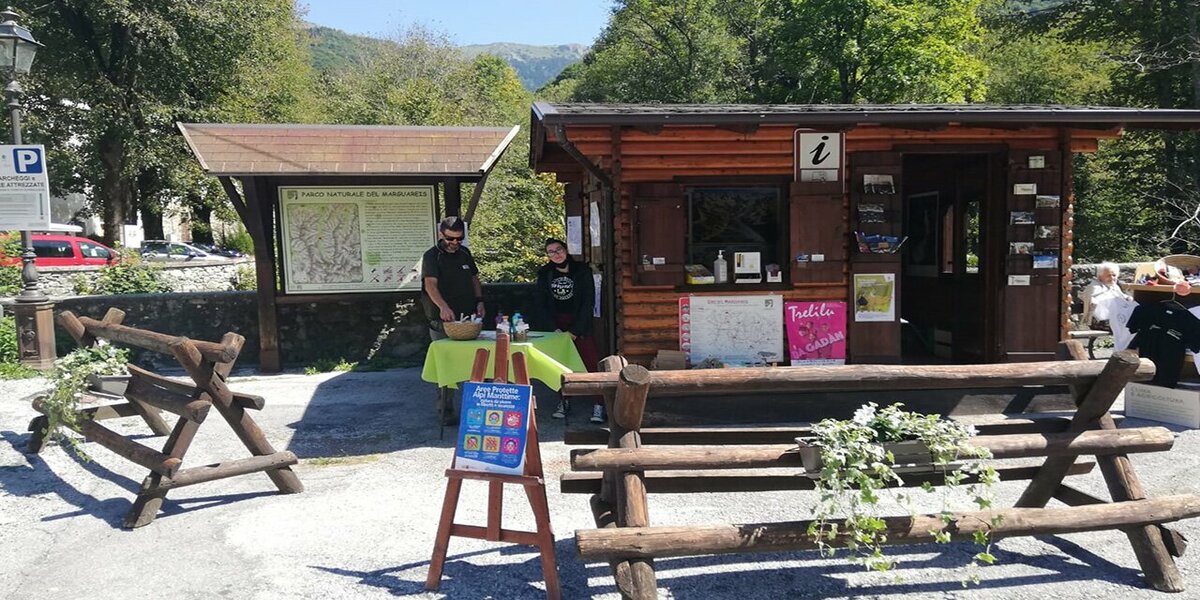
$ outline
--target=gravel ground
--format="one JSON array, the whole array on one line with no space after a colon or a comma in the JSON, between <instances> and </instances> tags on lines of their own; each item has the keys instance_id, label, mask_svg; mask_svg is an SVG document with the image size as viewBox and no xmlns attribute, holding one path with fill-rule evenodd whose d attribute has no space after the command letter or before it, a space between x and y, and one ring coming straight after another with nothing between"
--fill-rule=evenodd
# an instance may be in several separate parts
<instances>
[{"instance_id":1,"label":"gravel ground","mask_svg":"<svg viewBox=\"0 0 1200 600\"><path fill-rule=\"evenodd\" d=\"M423 590L451 452L452 429L440 440L432 409L433 388L411 369L377 373L237 377L231 387L267 397L266 409L254 415L274 445L302 457L296 471L307 488L301 495L277 495L266 476L254 474L172 491L155 523L131 532L119 527L145 471L93 444L84 445L95 461L83 462L53 445L37 456L25 454L26 426L34 414L24 397L40 388L40 381L0 382L0 590L0 597L16 599L75 598L103 599L176 598L543 598L539 557L533 549L454 538L439 593ZM656 563L661 597L682 599L865 598L1080 599L1165 597L1145 587L1125 535L1111 531L1054 537L1005 539L996 544L997 565L978 570L979 585L962 586L970 572L962 567L978 549L966 543L888 549L903 562L894 573L878 574L812 553L763 554L667 559ZM563 425L542 413L542 446L564 598L617 598L607 565L581 562L574 552L573 531L592 526L587 496L559 494L557 477L567 470L568 449L561 443ZM814 500L811 493L651 495L650 522L662 525L778 521L804 518ZM1174 427L1180 437L1170 453L1134 455L1133 460L1150 496L1199 492L1200 434ZM186 457L185 467L245 456L245 451L214 410ZM458 522L484 524L487 486L467 481L460 503ZM505 494L505 527L521 529L534 526L523 494L513 487ZM1193 590L1173 597L1200 597L1200 560L1190 553L1177 562ZM135 418L105 422L150 444L159 444ZM1097 472L1071 480L1083 490L1104 497L1104 484ZM1023 488L1022 482L999 486L998 505L1010 505ZM1190 539L1200 539L1200 519L1176 524ZM556 400L543 390L543 407ZM1130 419L1123 426L1154 425Z\"/></svg>"}]
</instances>

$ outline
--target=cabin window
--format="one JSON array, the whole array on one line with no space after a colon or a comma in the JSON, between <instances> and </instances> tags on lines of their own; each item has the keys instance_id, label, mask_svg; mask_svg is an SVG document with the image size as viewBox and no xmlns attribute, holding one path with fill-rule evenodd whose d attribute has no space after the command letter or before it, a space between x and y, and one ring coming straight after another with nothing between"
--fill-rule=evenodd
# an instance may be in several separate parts
<instances>
[{"instance_id":1,"label":"cabin window","mask_svg":"<svg viewBox=\"0 0 1200 600\"><path fill-rule=\"evenodd\" d=\"M769 264L783 265L788 263L785 259L786 221L781 191L774 187L705 187L687 190L689 230L687 254L689 263L705 265L710 268L721 249L726 259L732 266L735 252L760 252L762 268Z\"/></svg>"}]
</instances>

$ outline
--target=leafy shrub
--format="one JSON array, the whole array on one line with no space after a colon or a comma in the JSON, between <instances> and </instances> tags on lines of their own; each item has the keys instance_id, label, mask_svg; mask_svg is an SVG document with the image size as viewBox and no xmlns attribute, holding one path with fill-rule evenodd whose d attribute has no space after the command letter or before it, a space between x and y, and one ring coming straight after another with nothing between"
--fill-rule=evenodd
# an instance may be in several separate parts
<instances>
[{"instance_id":1,"label":"leafy shrub","mask_svg":"<svg viewBox=\"0 0 1200 600\"><path fill-rule=\"evenodd\" d=\"M225 248L238 250L250 257L253 253L253 242L250 235L243 225L238 224L235 232L227 235L220 241L220 245Z\"/></svg>"},{"instance_id":2,"label":"leafy shrub","mask_svg":"<svg viewBox=\"0 0 1200 600\"><path fill-rule=\"evenodd\" d=\"M0 266L0 295L5 296L12 296L21 292L23 285L21 277L21 266Z\"/></svg>"},{"instance_id":3,"label":"leafy shrub","mask_svg":"<svg viewBox=\"0 0 1200 600\"><path fill-rule=\"evenodd\" d=\"M305 375L313 375L321 373L334 371L345 372L353 370L358 363L347 362L344 358L332 359L334 358L322 358L316 360L313 364L305 368Z\"/></svg>"},{"instance_id":4,"label":"leafy shrub","mask_svg":"<svg viewBox=\"0 0 1200 600\"><path fill-rule=\"evenodd\" d=\"M17 340L17 329L14 317L10 316L0 317L0 363L19 363L19 348Z\"/></svg>"},{"instance_id":5,"label":"leafy shrub","mask_svg":"<svg viewBox=\"0 0 1200 600\"><path fill-rule=\"evenodd\" d=\"M81 416L76 412L79 400L88 386L89 375L108 375L127 374L126 365L129 361L129 351L107 344L79 348L57 360L47 376L52 386L50 393L42 399L42 407L47 418L46 441L60 440L66 443L84 460L89 459L76 438L65 434L65 428L79 433Z\"/></svg>"},{"instance_id":6,"label":"leafy shrub","mask_svg":"<svg viewBox=\"0 0 1200 600\"><path fill-rule=\"evenodd\" d=\"M6 257L21 257L23 250L20 240L20 232L16 231L10 231L0 235L0 252Z\"/></svg>"},{"instance_id":7,"label":"leafy shrub","mask_svg":"<svg viewBox=\"0 0 1200 600\"><path fill-rule=\"evenodd\" d=\"M257 290L256 272L254 267L250 265L242 265L237 267L236 271L231 279L231 283L234 290Z\"/></svg>"},{"instance_id":8,"label":"leafy shrub","mask_svg":"<svg viewBox=\"0 0 1200 600\"><path fill-rule=\"evenodd\" d=\"M119 260L101 268L95 282L89 293L101 295L171 292L171 285L163 279L161 267L141 260L136 252L121 248Z\"/></svg>"}]
</instances>

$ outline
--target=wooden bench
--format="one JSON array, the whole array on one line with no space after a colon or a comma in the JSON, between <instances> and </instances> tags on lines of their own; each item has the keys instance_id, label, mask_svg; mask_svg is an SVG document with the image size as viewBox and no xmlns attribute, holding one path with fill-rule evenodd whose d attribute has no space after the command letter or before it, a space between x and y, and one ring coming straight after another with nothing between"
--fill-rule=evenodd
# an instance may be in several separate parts
<instances>
[{"instance_id":1,"label":"wooden bench","mask_svg":"<svg viewBox=\"0 0 1200 600\"><path fill-rule=\"evenodd\" d=\"M125 313L112 307L101 321L77 316L66 310L56 320L82 346L90 346L102 339L171 355L183 366L193 383L173 380L132 365L126 365L131 375L122 403L78 409L80 431L86 438L151 471L142 483L133 506L123 522L126 528L140 527L153 522L168 491L175 488L256 472L265 472L282 493L300 493L304 488L290 467L299 461L293 452L275 451L247 410L262 410L265 403L262 397L234 392L227 387L225 381L244 344L244 337L228 332L220 342L198 341L120 325ZM250 452L250 457L204 466L182 468L184 458L199 428L214 406ZM101 419L140 416L156 435L168 435L161 452L133 441L100 424ZM33 432L27 450L34 454L43 448L49 422L44 415L34 418L28 428ZM163 421L160 410L176 414L180 417L173 429ZM33 400L34 409L46 413L40 397Z\"/></svg>"},{"instance_id":2,"label":"wooden bench","mask_svg":"<svg viewBox=\"0 0 1200 600\"><path fill-rule=\"evenodd\" d=\"M866 394L893 389L944 389L1066 385L1072 388L1078 408L1072 415L1043 418L995 416L975 419L980 434L971 443L991 449L1001 480L1031 480L1014 508L956 514L951 523L943 523L940 514L887 519L889 543L932 543L934 532L947 532L955 539L971 539L972 532L998 514L1008 517L989 529L993 538L1113 529L1127 534L1146 579L1157 590L1179 592L1185 585L1172 557L1182 555L1186 540L1161 524L1200 515L1200 495L1148 499L1126 454L1167 450L1173 445L1173 433L1160 427L1117 430L1109 409L1127 382L1152 378L1154 364L1123 351L1109 360L989 365L931 366L855 365L851 366L670 371L650 371L612 356L603 360L602 372L564 375L563 396L604 395L610 411L607 433L570 432L567 443L606 443L607 448L571 451L572 472L562 476L563 493L589 493L597 529L576 531L576 545L583 559L610 561L619 592L626 598L656 598L655 558L709 554L817 549L807 533L808 521L656 527L650 525L647 493L734 492L814 489L813 479L795 476L802 467L793 438L807 434L804 427L671 428L641 429L647 397L771 393L794 391L855 391ZM1098 462L1113 501L1108 502L1063 483L1065 476L1089 473ZM904 473L903 486L944 483L944 474L932 471ZM1013 464L1008 459L1045 457L1041 465ZM1051 498L1067 505L1063 508L1045 508ZM1078 462L1080 455L1096 456L1095 462Z\"/></svg>"}]
</instances>

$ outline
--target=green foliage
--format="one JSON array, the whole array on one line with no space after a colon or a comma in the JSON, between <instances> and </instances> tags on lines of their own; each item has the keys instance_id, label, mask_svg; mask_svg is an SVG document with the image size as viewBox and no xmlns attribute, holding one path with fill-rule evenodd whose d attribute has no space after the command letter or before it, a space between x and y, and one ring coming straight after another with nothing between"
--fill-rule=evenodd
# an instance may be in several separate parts
<instances>
[{"instance_id":1,"label":"green foliage","mask_svg":"<svg viewBox=\"0 0 1200 600\"><path fill-rule=\"evenodd\" d=\"M739 42L730 31L727 20L719 9L725 3L719 0L624 0L619 2L610 22L585 60L585 67L575 89L576 99L584 101L707 103L736 101L741 95L744 82L739 79Z\"/></svg>"},{"instance_id":2,"label":"green foliage","mask_svg":"<svg viewBox=\"0 0 1200 600\"><path fill-rule=\"evenodd\" d=\"M19 258L23 254L23 250L20 238L20 232L16 231L10 231L0 235L0 242L2 242L2 246L0 246L0 252L5 257Z\"/></svg>"},{"instance_id":3,"label":"green foliage","mask_svg":"<svg viewBox=\"0 0 1200 600\"><path fill-rule=\"evenodd\" d=\"M0 266L0 296L12 296L21 292L23 288L23 282L21 274L21 266L11 265L6 266Z\"/></svg>"},{"instance_id":4,"label":"green foliage","mask_svg":"<svg viewBox=\"0 0 1200 600\"><path fill-rule=\"evenodd\" d=\"M224 236L219 242L221 247L237 250L248 256L252 256L254 253L252 238L242 223L238 223L235 231Z\"/></svg>"},{"instance_id":5,"label":"green foliage","mask_svg":"<svg viewBox=\"0 0 1200 600\"><path fill-rule=\"evenodd\" d=\"M872 570L885 571L892 569L898 562L884 555L881 548L887 541L887 523L876 513L883 490L903 482L895 470L896 458L884 444L916 440L923 442L930 452L932 469L942 474L945 480L942 512L945 529L931 532L937 542L949 542L954 523L948 502L961 487L979 511L989 508L992 502L992 487L999 479L994 469L980 461L992 457L987 449L967 444L975 429L940 417L905 411L899 403L880 409L874 402L858 408L851 420L826 419L813 426L814 444L820 448L821 469L815 485L820 497L815 519L807 530L825 555L833 555L835 547L843 545L851 552L850 559ZM974 558L972 564L993 562L988 535L984 532L975 539L986 548ZM899 493L895 496L912 511L911 497ZM960 487L968 475L978 477L979 482ZM937 489L927 483L923 488L928 494ZM951 464L964 459L971 459L961 465Z\"/></svg>"},{"instance_id":6,"label":"green foliage","mask_svg":"<svg viewBox=\"0 0 1200 600\"><path fill-rule=\"evenodd\" d=\"M15 364L19 363L20 357L17 336L17 329L14 316L4 316L0 318L0 363L5 364Z\"/></svg>"},{"instance_id":7,"label":"green foliage","mask_svg":"<svg viewBox=\"0 0 1200 600\"><path fill-rule=\"evenodd\" d=\"M0 380L11 380L26 379L40 376L42 374L36 370L19 363L0 363Z\"/></svg>"},{"instance_id":8,"label":"green foliage","mask_svg":"<svg viewBox=\"0 0 1200 600\"><path fill-rule=\"evenodd\" d=\"M256 290L257 286L256 271L254 266L248 265L241 265L236 268L235 275L231 278L232 289L244 291L247 290Z\"/></svg>"},{"instance_id":9,"label":"green foliage","mask_svg":"<svg viewBox=\"0 0 1200 600\"><path fill-rule=\"evenodd\" d=\"M28 142L46 144L52 189L57 193L86 190L95 200L109 240L135 209L161 214L163 206L178 201L224 203L223 195L213 193L212 181L205 182L174 123L178 122L311 118L312 74L300 44L292 0L181 0L174 2L129 2L125 0L95 0L87 2L57 2L29 12L26 23L39 38L54 41L41 50L27 83L29 109Z\"/></svg>"},{"instance_id":10,"label":"green foliage","mask_svg":"<svg viewBox=\"0 0 1200 600\"><path fill-rule=\"evenodd\" d=\"M55 361L54 367L46 374L52 387L49 394L41 399L44 412L47 418L46 441L58 439L66 442L82 459L89 459L76 437L65 434L65 428L79 433L81 416L77 413L78 401L88 386L88 378L92 375L115 375L127 373L125 366L129 361L128 351L108 344L80 348Z\"/></svg>"},{"instance_id":11,"label":"green foliage","mask_svg":"<svg viewBox=\"0 0 1200 600\"><path fill-rule=\"evenodd\" d=\"M101 268L89 293L99 295L136 294L170 292L172 287L163 278L161 266L141 260L137 253L127 249L120 249L120 260Z\"/></svg>"},{"instance_id":12,"label":"green foliage","mask_svg":"<svg viewBox=\"0 0 1200 600\"><path fill-rule=\"evenodd\" d=\"M343 358L334 359L330 358L317 359L312 365L305 368L305 375L313 375L328 372L347 372L355 369L357 363L347 361Z\"/></svg>"}]
</instances>

